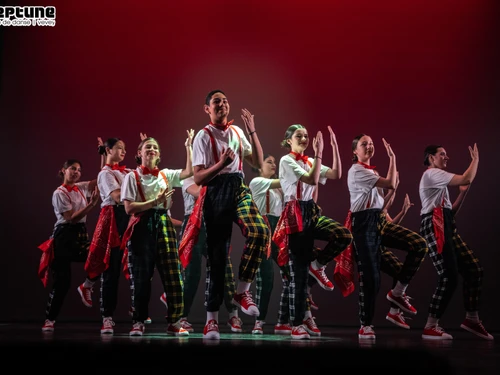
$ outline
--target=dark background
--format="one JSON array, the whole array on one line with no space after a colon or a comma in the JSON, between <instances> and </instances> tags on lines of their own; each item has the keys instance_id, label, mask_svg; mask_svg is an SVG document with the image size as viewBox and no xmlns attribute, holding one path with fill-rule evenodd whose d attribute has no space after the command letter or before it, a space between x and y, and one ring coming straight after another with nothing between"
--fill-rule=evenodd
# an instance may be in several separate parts
<instances>
[{"instance_id":1,"label":"dark background","mask_svg":"<svg viewBox=\"0 0 500 375\"><path fill-rule=\"evenodd\" d=\"M401 183L392 213L397 214L406 192L415 204L402 223L418 232L420 203L418 195L424 147L432 142L444 145L450 157L449 171L463 173L471 162L468 147L477 141L481 158L478 173L457 220L461 235L476 252L486 270L480 316L489 330L498 330L498 249L498 181L499 103L498 56L499 15L495 0L389 1L241 1L119 1L113 6L101 1L33 1L11 2L7 5L55 5L57 11L55 27L2 27L0 114L3 153L1 286L3 291L0 321L43 321L47 292L36 275L41 251L36 247L50 236L55 219L51 202L52 191L61 183L56 174L66 158L78 158L83 162L83 181L95 178L101 165L96 149L96 138L121 137L129 148L125 164L132 167L140 131L157 138L162 148L162 167L181 168L185 165L184 142L187 128L200 129L209 121L203 109L205 95L214 88L225 90L231 105L231 118L241 125L240 110L247 107L255 115L256 127L264 150L279 159L286 151L279 146L288 125L301 122L313 136L320 129L326 138L323 164L332 164L327 126L334 128L340 148L344 177L321 186L319 202L325 214L343 223L350 203L346 180L353 137L362 132L372 136L377 152L372 162L385 175L389 163L381 140L384 136L396 152ZM344 299L337 288L331 293L317 287L312 292L321 309L316 313L318 325L358 325L357 292ZM428 304L436 284L436 274L428 257L408 290L419 313L410 324L418 330L425 322ZM98 304L99 283L95 288L93 309L84 308L75 289L85 276L81 264L74 264L73 285L58 320L100 320ZM446 328L457 328L464 316L460 287L441 323ZM153 320L164 319L165 309L158 299L162 293L159 277L155 274L150 312ZM384 275L374 325L389 325L384 318L388 305L385 296L392 281ZM116 320L128 320L129 290L123 277ZM205 321L202 283L190 319L194 322ZM235 227L232 253L236 271L243 243L241 234ZM280 286L276 274L274 298L266 321L275 324ZM172 211L174 217L183 218L182 194L178 188ZM88 227L91 235L98 215L97 209L88 216ZM247 166L245 170L248 183L254 175ZM243 316L248 330L253 318ZM331 278L334 266L330 264L326 272ZM221 321L228 313L221 306ZM458 189L451 189L453 199Z\"/></svg>"}]
</instances>

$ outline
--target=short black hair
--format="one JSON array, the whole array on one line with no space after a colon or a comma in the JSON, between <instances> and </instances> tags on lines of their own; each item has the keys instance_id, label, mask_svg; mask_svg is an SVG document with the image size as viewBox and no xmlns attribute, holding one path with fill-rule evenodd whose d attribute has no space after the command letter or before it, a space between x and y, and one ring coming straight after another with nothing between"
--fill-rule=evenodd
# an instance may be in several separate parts
<instances>
[{"instance_id":1,"label":"short black hair","mask_svg":"<svg viewBox=\"0 0 500 375\"><path fill-rule=\"evenodd\" d=\"M223 95L227 95L221 90L215 89L217 90L213 90L208 93L205 100L205 104L208 105L210 104L210 100L211 100L214 94L218 93L222 93Z\"/></svg>"}]
</instances>

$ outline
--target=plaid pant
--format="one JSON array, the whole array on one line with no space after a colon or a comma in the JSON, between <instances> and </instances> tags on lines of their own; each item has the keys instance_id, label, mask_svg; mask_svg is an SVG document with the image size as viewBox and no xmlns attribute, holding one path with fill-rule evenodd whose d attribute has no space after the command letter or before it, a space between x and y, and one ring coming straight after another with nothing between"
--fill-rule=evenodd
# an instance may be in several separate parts
<instances>
[{"instance_id":1,"label":"plaid pant","mask_svg":"<svg viewBox=\"0 0 500 375\"><path fill-rule=\"evenodd\" d=\"M208 312L218 311L223 301L227 258L229 253L232 233L233 223L235 223L240 227L242 234L245 238L245 244L241 258L238 275L239 280L245 282L253 282L255 276L265 252L270 232L266 224L252 198L250 190L244 182L242 174L236 173L218 175L208 183L203 210L203 215L205 222L207 245L207 269L208 291L206 301Z\"/></svg>"},{"instance_id":2,"label":"plaid pant","mask_svg":"<svg viewBox=\"0 0 500 375\"><path fill-rule=\"evenodd\" d=\"M170 323L175 322L182 317L184 305L183 290L183 283L177 243L176 233L170 218L166 210L150 209L143 214L134 228L128 247L128 265L130 276L130 285L132 294L133 322L144 322L149 316L148 307L151 294L151 281L156 266L162 282L167 297L168 311L167 321Z\"/></svg>"},{"instance_id":3,"label":"plaid pant","mask_svg":"<svg viewBox=\"0 0 500 375\"><path fill-rule=\"evenodd\" d=\"M118 247L111 250L108 268L102 273L100 278L101 282L100 291L100 311L102 317L112 317L117 305L117 301L119 281L122 271L122 263L123 251ZM118 232L121 238L127 227L129 219L129 217L126 213L123 205L117 206L113 206L114 214Z\"/></svg>"},{"instance_id":4,"label":"plaid pant","mask_svg":"<svg viewBox=\"0 0 500 375\"><path fill-rule=\"evenodd\" d=\"M279 250L273 241L269 260L266 255L262 260L261 264L257 272L256 279L256 296L255 301L258 307L260 314L256 319L264 321L266 318L271 295L274 285L274 263L278 264L277 259ZM282 267L279 267L282 283L282 287L278 312L278 323L285 324L289 323L289 290L290 266L288 263ZM279 217L271 215L267 215L267 217L271 226L271 235L274 233Z\"/></svg>"},{"instance_id":5,"label":"plaid pant","mask_svg":"<svg viewBox=\"0 0 500 375\"><path fill-rule=\"evenodd\" d=\"M404 227L387 221L380 209L370 209L352 213L352 232L354 239L354 255L357 263L359 279L359 316L361 325L371 325L375 311L375 301L380 288L381 254L381 246L403 250L408 252L402 267L396 276L398 281L408 285L419 268L428 250L426 241L418 234Z\"/></svg>"},{"instance_id":6,"label":"plaid pant","mask_svg":"<svg viewBox=\"0 0 500 375\"><path fill-rule=\"evenodd\" d=\"M196 294L201 276L201 272L202 256L206 258L207 254L206 243L206 235L204 223L202 222L199 235L198 240L192 251L192 257L187 267L183 270L184 280L184 312L183 317L188 317ZM224 304L228 312L234 311L237 307L232 303L235 290L235 282L231 259L229 253L228 255L226 265L224 292ZM185 228L189 219L190 215L185 215L180 233L180 238L182 238ZM205 279L205 303L208 295L208 278Z\"/></svg>"},{"instance_id":7,"label":"plaid pant","mask_svg":"<svg viewBox=\"0 0 500 375\"><path fill-rule=\"evenodd\" d=\"M52 288L47 302L45 314L47 319L52 320L56 320L62 307L63 303L71 285L71 272L72 254L80 251L80 249L85 249L88 251L90 245L90 241L85 223L79 223L75 224L67 224L59 225L54 231L54 259L51 265L51 269L53 281Z\"/></svg>"},{"instance_id":8,"label":"plaid pant","mask_svg":"<svg viewBox=\"0 0 500 375\"><path fill-rule=\"evenodd\" d=\"M462 239L458 233L454 216L451 209L443 209L445 228L445 242L443 250L440 255L437 251L437 246L432 221L432 213L422 215L420 230L421 235L426 239L429 245L429 254L438 275L438 282L430 303L428 311L429 316L439 319L444 313L454 293L458 284L458 275L461 275L463 279L463 301L465 310L469 312L479 310L483 276L483 269L474 253Z\"/></svg>"},{"instance_id":9,"label":"plaid pant","mask_svg":"<svg viewBox=\"0 0 500 375\"><path fill-rule=\"evenodd\" d=\"M352 243L352 233L344 226L330 218L321 215L319 206L312 200L308 201L300 201L300 206L302 214L303 226L303 231L289 235L289 253L291 277L290 286L290 318L294 326L301 325L304 319L305 312L308 308L308 297L307 290L309 275L309 270L310 262L315 259L321 264L325 265L330 262L346 248ZM316 251L314 244L315 240L328 241L323 250Z\"/></svg>"}]
</instances>

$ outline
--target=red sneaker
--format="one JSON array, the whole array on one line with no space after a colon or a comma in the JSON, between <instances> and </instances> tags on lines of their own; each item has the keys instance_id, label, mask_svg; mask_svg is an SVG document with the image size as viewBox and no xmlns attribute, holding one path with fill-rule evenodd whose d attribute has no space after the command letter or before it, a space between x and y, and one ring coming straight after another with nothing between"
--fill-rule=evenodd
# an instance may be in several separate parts
<instances>
[{"instance_id":1,"label":"red sneaker","mask_svg":"<svg viewBox=\"0 0 500 375\"><path fill-rule=\"evenodd\" d=\"M386 321L387 320L400 327L406 329L410 329L410 326L406 323L405 318L402 312L400 312L396 314L392 314L389 312L386 317Z\"/></svg>"},{"instance_id":2,"label":"red sneaker","mask_svg":"<svg viewBox=\"0 0 500 375\"><path fill-rule=\"evenodd\" d=\"M309 268L309 274L315 278L320 286L324 289L328 291L333 291L334 287L333 283L328 279L325 273L326 266L324 266L316 270L310 265Z\"/></svg>"},{"instance_id":3,"label":"red sneaker","mask_svg":"<svg viewBox=\"0 0 500 375\"><path fill-rule=\"evenodd\" d=\"M246 292L239 294L235 294L233 298L233 304L241 308L242 312L243 312L248 315L253 316L257 316L260 314L258 309L256 305L253 301L250 291L246 291Z\"/></svg>"},{"instance_id":4,"label":"red sneaker","mask_svg":"<svg viewBox=\"0 0 500 375\"><path fill-rule=\"evenodd\" d=\"M177 322L169 324L166 331L167 335L182 336L189 336L189 332L183 328L180 319Z\"/></svg>"},{"instance_id":5,"label":"red sneaker","mask_svg":"<svg viewBox=\"0 0 500 375\"><path fill-rule=\"evenodd\" d=\"M210 319L204 327L203 336L206 339L210 339L219 340L220 336L218 324L216 320L214 319Z\"/></svg>"},{"instance_id":6,"label":"red sneaker","mask_svg":"<svg viewBox=\"0 0 500 375\"><path fill-rule=\"evenodd\" d=\"M410 304L409 299L406 295L403 295L399 297L394 296L392 292L392 290L390 290L387 295L387 299L395 304L401 309L406 312L410 314L415 315L417 314L417 310Z\"/></svg>"},{"instance_id":7,"label":"red sneaker","mask_svg":"<svg viewBox=\"0 0 500 375\"><path fill-rule=\"evenodd\" d=\"M188 322L187 317L186 319L185 317L180 319L180 322L183 328L187 331L191 333L194 332L194 328L191 326L193 325Z\"/></svg>"},{"instance_id":8,"label":"red sneaker","mask_svg":"<svg viewBox=\"0 0 500 375\"><path fill-rule=\"evenodd\" d=\"M373 326L361 326L361 327L358 332L358 338L363 339L376 339L375 330L374 332Z\"/></svg>"},{"instance_id":9,"label":"red sneaker","mask_svg":"<svg viewBox=\"0 0 500 375\"><path fill-rule=\"evenodd\" d=\"M481 321L477 322L473 322L466 318L460 326L461 328L466 330L478 336L487 340L494 340L494 337L486 331Z\"/></svg>"},{"instance_id":10,"label":"red sneaker","mask_svg":"<svg viewBox=\"0 0 500 375\"><path fill-rule=\"evenodd\" d=\"M315 322L313 317L311 317L303 321L303 325L307 332L312 336L321 336L321 332L318 328Z\"/></svg>"},{"instance_id":11,"label":"red sneaker","mask_svg":"<svg viewBox=\"0 0 500 375\"><path fill-rule=\"evenodd\" d=\"M82 283L77 289L81 297L81 299L84 305L90 308L91 306L92 308L92 300L91 295L93 291L92 288L86 288Z\"/></svg>"},{"instance_id":12,"label":"red sneaker","mask_svg":"<svg viewBox=\"0 0 500 375\"><path fill-rule=\"evenodd\" d=\"M239 317L235 316L233 316L233 317L229 319L227 323L230 328L232 332L239 333L243 332L242 331L242 326L241 328L242 322L242 321Z\"/></svg>"},{"instance_id":13,"label":"red sneaker","mask_svg":"<svg viewBox=\"0 0 500 375\"><path fill-rule=\"evenodd\" d=\"M298 326L294 326L292 329L291 335L292 339L299 339L297 340L304 339L310 339L310 335L307 331L304 325L300 325Z\"/></svg>"},{"instance_id":14,"label":"red sneaker","mask_svg":"<svg viewBox=\"0 0 500 375\"><path fill-rule=\"evenodd\" d=\"M443 328L437 325L428 328L424 328L424 330L422 336L423 339L440 340L452 340L453 338L450 334L446 333Z\"/></svg>"},{"instance_id":15,"label":"red sneaker","mask_svg":"<svg viewBox=\"0 0 500 375\"><path fill-rule=\"evenodd\" d=\"M290 324L283 324L277 323L274 328L274 333L278 335L290 335L292 332L292 326L291 328Z\"/></svg>"}]
</instances>

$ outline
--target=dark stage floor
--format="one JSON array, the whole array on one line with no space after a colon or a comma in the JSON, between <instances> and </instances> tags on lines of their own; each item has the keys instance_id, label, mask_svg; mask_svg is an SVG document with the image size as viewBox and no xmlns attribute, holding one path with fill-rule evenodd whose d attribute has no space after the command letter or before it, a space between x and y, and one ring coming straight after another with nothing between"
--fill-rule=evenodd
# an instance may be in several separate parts
<instances>
[{"instance_id":1,"label":"dark stage floor","mask_svg":"<svg viewBox=\"0 0 500 375\"><path fill-rule=\"evenodd\" d=\"M497 341L487 341L461 330L449 331L455 338L450 341L431 341L421 339L421 330L406 330L395 328L376 328L376 341L358 340L356 327L320 327L323 336L306 340L293 340L289 337L278 336L271 333L273 326L264 326L265 335L252 335L249 331L239 334L231 333L228 326L221 326L221 341L205 341L202 336L203 324L194 324L195 332L181 338L166 336L166 323L153 323L147 326L143 337L129 337L130 322L116 322L114 335L100 335L100 322L56 322L56 330L52 333L42 333L40 323L0 323L1 358L4 366L14 364L28 367L52 360L73 363L75 370L80 366L86 369L94 369L94 365L101 367L136 368L143 367L168 369L174 364L187 371L221 372L229 370L233 373L258 373L268 368L283 371L310 370L384 370L396 371L400 374L429 372L443 374L497 374L500 367L500 348L497 335Z\"/></svg>"}]
</instances>

